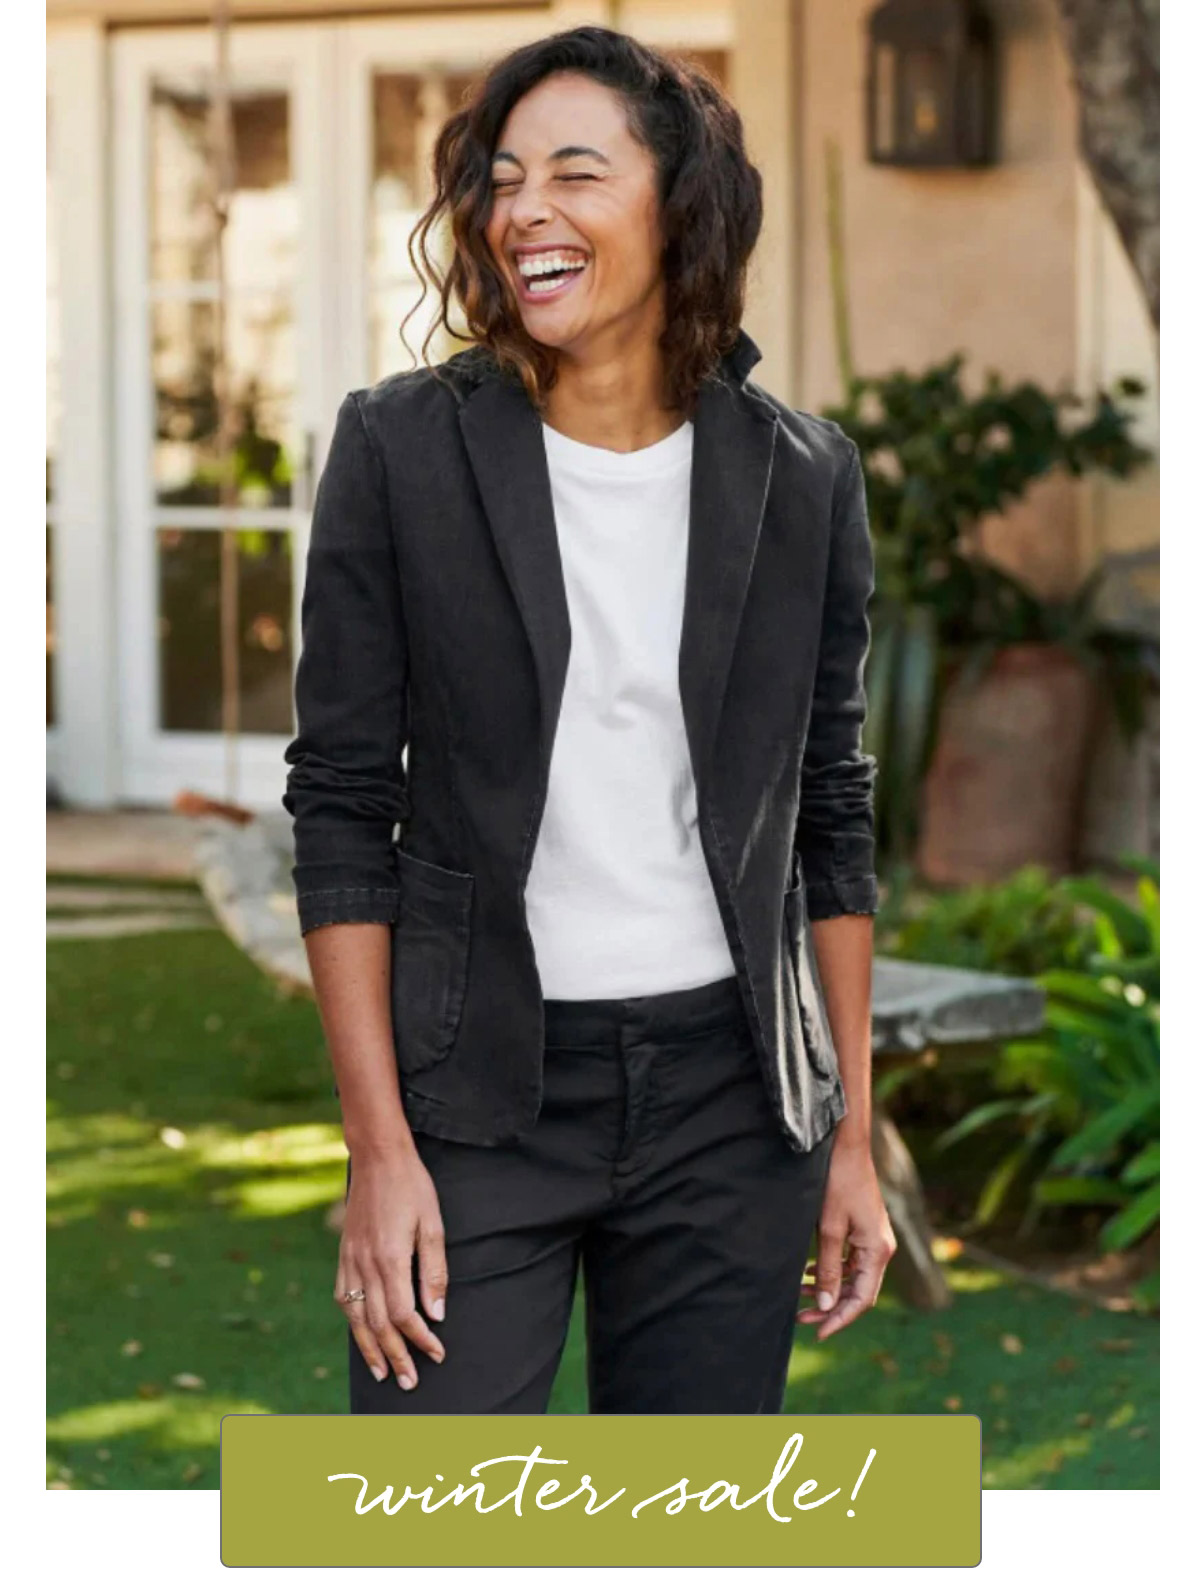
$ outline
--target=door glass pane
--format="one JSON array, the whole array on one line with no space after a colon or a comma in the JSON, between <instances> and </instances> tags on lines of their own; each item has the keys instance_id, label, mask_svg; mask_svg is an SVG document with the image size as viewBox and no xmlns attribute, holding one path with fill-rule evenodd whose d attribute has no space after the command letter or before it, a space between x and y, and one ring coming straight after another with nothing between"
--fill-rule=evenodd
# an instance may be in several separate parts
<instances>
[{"instance_id":1,"label":"door glass pane","mask_svg":"<svg viewBox=\"0 0 1200 1578\"><path fill-rule=\"evenodd\" d=\"M231 296L227 303L226 332L230 395L234 409L233 466L238 502L247 507L288 506L292 500L293 460L300 442L296 426L296 352L294 316L289 295L258 293ZM160 505L217 505L220 501L215 373L217 309L211 301L171 298L155 302L152 311L152 345L156 419L154 458L155 495Z\"/></svg>"},{"instance_id":2,"label":"door glass pane","mask_svg":"<svg viewBox=\"0 0 1200 1578\"><path fill-rule=\"evenodd\" d=\"M225 241L225 270L231 288L274 290L294 277L299 231L299 196L290 166L288 96L285 92L235 91L232 96L232 128L234 152L234 190L230 196ZM209 92L157 82L153 88L151 114L151 280L161 283L209 282L217 277L216 229L212 205L213 189L209 158Z\"/></svg>"},{"instance_id":3,"label":"door glass pane","mask_svg":"<svg viewBox=\"0 0 1200 1578\"><path fill-rule=\"evenodd\" d=\"M299 357L295 300L299 273L300 192L291 157L291 97L287 89L235 81L231 90L232 182L223 226L214 203L216 162L211 121L211 76L199 73L154 82L150 108L150 230L147 262L154 425L150 467L157 506L199 513L195 523L154 521L157 588L157 723L160 730L216 733L222 729L221 534L212 511L222 503L217 396L222 358L230 404L231 480L238 509L288 509L293 503L293 469L303 441L298 428ZM238 727L243 734L291 734L293 604L292 522L275 529L237 529Z\"/></svg>"},{"instance_id":4,"label":"door glass pane","mask_svg":"<svg viewBox=\"0 0 1200 1578\"><path fill-rule=\"evenodd\" d=\"M222 728L221 620L220 615L221 532L202 529L163 528L158 531L158 627L161 728L214 733ZM290 532L243 530L238 532L238 664L241 732L284 734L292 732L292 557Z\"/></svg>"},{"instance_id":5,"label":"door glass pane","mask_svg":"<svg viewBox=\"0 0 1200 1578\"><path fill-rule=\"evenodd\" d=\"M433 140L444 121L460 102L473 77L465 73L437 73L413 74L379 71L373 77L373 157L369 212L368 313L372 381L412 366L412 360L399 336L400 324L421 296L421 285L407 252L411 233L431 195L430 168ZM437 301L432 287L426 294L420 313L404 326L407 343L419 357L427 330L437 315ZM440 338L431 344L432 359L457 344L442 346ZM445 258L446 237L431 237L431 250L441 246Z\"/></svg>"}]
</instances>

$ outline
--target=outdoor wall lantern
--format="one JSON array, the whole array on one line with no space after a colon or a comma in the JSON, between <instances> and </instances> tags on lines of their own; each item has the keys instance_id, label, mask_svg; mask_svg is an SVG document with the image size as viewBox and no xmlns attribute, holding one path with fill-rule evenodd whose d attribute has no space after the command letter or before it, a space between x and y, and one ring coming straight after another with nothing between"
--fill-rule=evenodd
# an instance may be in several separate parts
<instances>
[{"instance_id":1,"label":"outdoor wall lantern","mask_svg":"<svg viewBox=\"0 0 1200 1578\"><path fill-rule=\"evenodd\" d=\"M977 0L886 0L870 13L866 103L868 158L875 163L912 167L970 166L991 163L994 157L995 67L992 22Z\"/></svg>"}]
</instances>

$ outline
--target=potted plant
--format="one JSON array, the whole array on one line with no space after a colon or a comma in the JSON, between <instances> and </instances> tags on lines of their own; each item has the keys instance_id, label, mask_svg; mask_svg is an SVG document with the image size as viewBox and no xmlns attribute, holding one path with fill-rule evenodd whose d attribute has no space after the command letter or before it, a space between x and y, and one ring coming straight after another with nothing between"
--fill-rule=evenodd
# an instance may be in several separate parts
<instances>
[{"instance_id":1,"label":"potted plant","mask_svg":"<svg viewBox=\"0 0 1200 1578\"><path fill-rule=\"evenodd\" d=\"M1099 707L1112 704L1127 738L1140 728L1145 638L1106 623L1097 607L1104 566L1097 566L1073 596L1060 601L1045 598L980 552L980 524L1024 495L1033 482L1055 472L1128 476L1151 457L1131 436L1132 398L1144 392L1141 382L1124 378L1086 403L1071 391L1050 395L1029 381L1007 385L992 371L976 396L962 388L963 355L956 354L919 375L849 376L844 404L823 409L854 439L863 457L876 557L865 747L880 760L877 808L880 843L891 857L915 857L920 874L930 881L957 882L998 878L1031 861L1055 871L1070 869L1088 749Z\"/></svg>"}]
</instances>

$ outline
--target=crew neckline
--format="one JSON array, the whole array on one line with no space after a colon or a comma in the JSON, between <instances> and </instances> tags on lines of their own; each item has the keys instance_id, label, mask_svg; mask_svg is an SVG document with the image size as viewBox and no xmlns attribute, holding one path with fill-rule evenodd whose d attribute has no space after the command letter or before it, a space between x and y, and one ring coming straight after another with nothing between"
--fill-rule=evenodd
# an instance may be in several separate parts
<instances>
[{"instance_id":1,"label":"crew neckline","mask_svg":"<svg viewBox=\"0 0 1200 1578\"><path fill-rule=\"evenodd\" d=\"M694 424L688 419L677 429L654 443L632 451L622 452L588 444L569 437L542 420L542 428L547 452L576 468L610 476L640 477L672 470L691 459Z\"/></svg>"}]
</instances>

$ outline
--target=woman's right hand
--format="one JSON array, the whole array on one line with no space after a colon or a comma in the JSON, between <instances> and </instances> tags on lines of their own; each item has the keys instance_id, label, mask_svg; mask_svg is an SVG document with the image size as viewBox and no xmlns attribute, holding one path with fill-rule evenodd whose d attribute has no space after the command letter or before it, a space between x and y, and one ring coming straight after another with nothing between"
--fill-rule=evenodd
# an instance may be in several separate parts
<instances>
[{"instance_id":1,"label":"woman's right hand","mask_svg":"<svg viewBox=\"0 0 1200 1578\"><path fill-rule=\"evenodd\" d=\"M378 1381L386 1380L389 1362L400 1386L411 1390L419 1379L408 1345L413 1344L439 1363L446 1357L443 1344L424 1320L415 1295L412 1275L414 1253L418 1259L420 1304L432 1320L443 1319L448 1280L442 1219L433 1180L413 1145L382 1155L355 1155L352 1161L334 1296L347 1317L361 1353ZM348 1291L363 1288L366 1298L344 1303Z\"/></svg>"}]
</instances>

